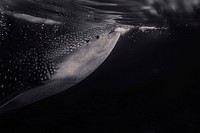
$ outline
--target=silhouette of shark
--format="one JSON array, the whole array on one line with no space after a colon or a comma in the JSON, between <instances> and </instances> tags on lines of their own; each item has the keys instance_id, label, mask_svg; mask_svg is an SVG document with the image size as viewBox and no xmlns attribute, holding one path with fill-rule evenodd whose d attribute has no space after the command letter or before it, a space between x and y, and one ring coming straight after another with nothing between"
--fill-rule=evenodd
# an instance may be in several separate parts
<instances>
[{"instance_id":1,"label":"silhouette of shark","mask_svg":"<svg viewBox=\"0 0 200 133\"><path fill-rule=\"evenodd\" d=\"M5 3L1 3L1 10L0 25L1 29L0 54L0 112L3 112L27 105L52 95L63 91L78 83L90 74L108 57L118 40L121 34L127 31L127 29L113 24L103 23L96 23L84 21L81 19L73 18L73 16L67 16L69 21L65 22L55 19L55 17L46 18L45 15L40 15L31 13L27 14L21 10L17 12L11 11L19 1L14 1L10 0ZM6 5L9 3L12 7L12 8L8 10Z\"/></svg>"}]
</instances>

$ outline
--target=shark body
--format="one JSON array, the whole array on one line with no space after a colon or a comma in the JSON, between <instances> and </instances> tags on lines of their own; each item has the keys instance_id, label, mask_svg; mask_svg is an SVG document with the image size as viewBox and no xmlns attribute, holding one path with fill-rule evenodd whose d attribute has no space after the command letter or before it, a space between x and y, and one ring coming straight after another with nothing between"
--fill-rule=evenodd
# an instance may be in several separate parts
<instances>
[{"instance_id":1,"label":"shark body","mask_svg":"<svg viewBox=\"0 0 200 133\"><path fill-rule=\"evenodd\" d=\"M68 22L64 23L58 21L22 13L17 13L3 12L2 10L1 25L6 29L1 31L1 35L6 35L2 39L0 45L0 112L6 111L21 107L35 102L65 90L76 84L85 78L90 74L106 59L113 49L122 33L118 29L116 25L99 23L101 24L97 24L86 22Z\"/></svg>"}]
</instances>

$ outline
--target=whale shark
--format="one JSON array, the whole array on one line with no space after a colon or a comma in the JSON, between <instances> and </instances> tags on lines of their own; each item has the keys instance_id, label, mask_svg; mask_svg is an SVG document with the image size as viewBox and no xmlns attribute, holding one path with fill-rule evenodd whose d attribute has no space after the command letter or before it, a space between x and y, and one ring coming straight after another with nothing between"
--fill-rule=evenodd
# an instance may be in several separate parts
<instances>
[{"instance_id":1,"label":"whale shark","mask_svg":"<svg viewBox=\"0 0 200 133\"><path fill-rule=\"evenodd\" d=\"M66 90L83 80L102 64L106 59L114 48L120 37L123 34L129 30L129 28L113 24L105 23L96 23L83 21L75 22L69 21L65 22L53 19L54 17L49 18L32 14L28 14L24 12L13 12L6 10L2 6L1 10L0 25L6 30L1 30L0 53L0 112L3 112L15 109L30 104L48 97Z\"/></svg>"}]
</instances>

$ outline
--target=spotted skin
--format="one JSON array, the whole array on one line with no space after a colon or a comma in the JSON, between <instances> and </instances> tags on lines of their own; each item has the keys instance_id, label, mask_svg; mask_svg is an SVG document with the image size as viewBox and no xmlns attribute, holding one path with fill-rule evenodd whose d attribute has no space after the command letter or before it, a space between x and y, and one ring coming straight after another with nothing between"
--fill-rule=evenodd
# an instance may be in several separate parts
<instances>
[{"instance_id":1,"label":"spotted skin","mask_svg":"<svg viewBox=\"0 0 200 133\"><path fill-rule=\"evenodd\" d=\"M79 49L88 45L91 40L99 39L98 36L106 31L112 31L115 27L112 25L107 24L103 25L98 25L78 23L70 23L50 25L41 23L33 23L18 19L5 15L7 25L3 27L9 31L8 35L6 39L1 39L0 51L0 106L20 94L26 91L34 88L40 86L48 84L56 80L52 78L58 69L58 66L63 63L64 58Z\"/></svg>"}]
</instances>

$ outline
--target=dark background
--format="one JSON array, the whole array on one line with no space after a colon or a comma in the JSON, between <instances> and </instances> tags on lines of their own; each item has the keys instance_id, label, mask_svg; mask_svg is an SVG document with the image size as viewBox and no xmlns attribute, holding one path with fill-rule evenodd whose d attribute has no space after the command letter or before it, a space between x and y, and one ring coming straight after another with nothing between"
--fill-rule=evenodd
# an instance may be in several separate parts
<instances>
[{"instance_id":1,"label":"dark background","mask_svg":"<svg viewBox=\"0 0 200 133\"><path fill-rule=\"evenodd\" d=\"M37 133L41 132L44 133L54 132L59 133L78 133L82 132L93 133L119 132L126 133L181 133L185 132L190 133L200 133L200 112L199 108L200 94L200 65L199 61L200 53L199 51L200 31L198 27L176 26L178 27L172 27L166 31L159 30L142 32L138 30L133 30L121 38L117 45L107 60L92 74L82 82L64 92L33 104L19 109L2 114L0 114L0 133L14 133L18 132Z\"/></svg>"}]
</instances>

